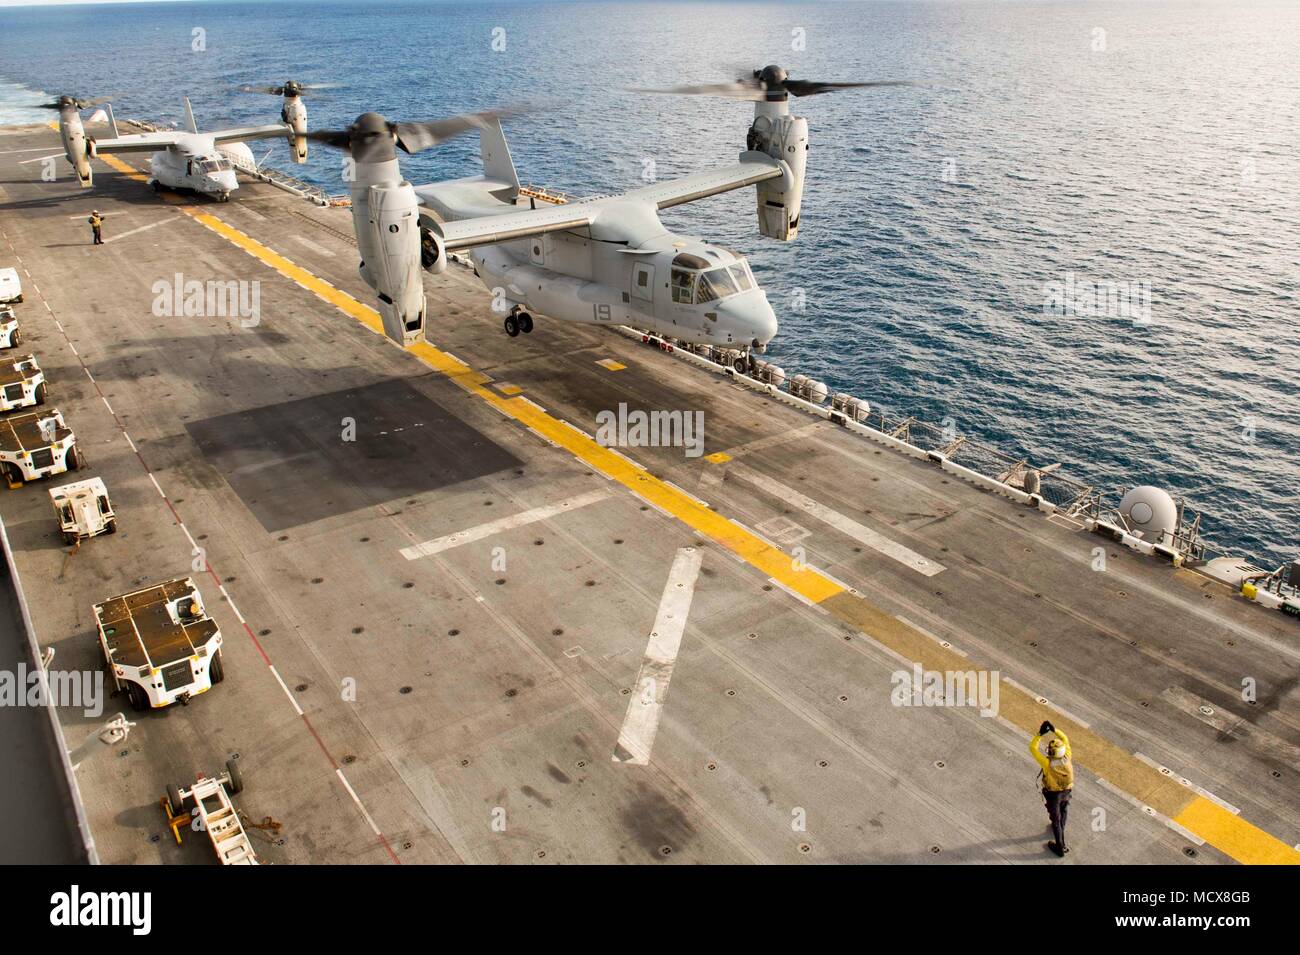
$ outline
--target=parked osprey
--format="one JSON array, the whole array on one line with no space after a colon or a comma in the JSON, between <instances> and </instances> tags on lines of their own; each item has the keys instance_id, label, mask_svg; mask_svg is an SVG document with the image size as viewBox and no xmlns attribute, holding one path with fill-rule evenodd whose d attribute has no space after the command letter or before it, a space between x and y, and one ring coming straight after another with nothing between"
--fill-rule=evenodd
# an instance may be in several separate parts
<instances>
[{"instance_id":1,"label":"parked osprey","mask_svg":"<svg viewBox=\"0 0 1300 955\"><path fill-rule=\"evenodd\" d=\"M532 331L533 311L560 320L603 325L627 325L690 342L761 352L777 332L777 319L744 256L703 239L670 233L658 219L659 210L755 185L759 233L780 240L793 240L798 232L808 144L806 120L790 115L788 99L850 86L903 85L888 83L832 84L789 80L781 67L771 66L733 83L649 92L712 94L754 100L756 112L738 162L673 181L648 185L619 195L538 204L550 197L521 187L501 126L502 112L488 112L423 123L394 123L375 113L363 114L346 130L308 132L308 137L350 151L356 167L351 187L354 224L362 259L361 276L377 292L386 335L404 345L423 337L427 309L419 268L436 273L446 269L448 253L465 250L505 315L503 328L511 336ZM412 154L472 129L479 129L484 173L480 176L415 186L401 178L396 149Z\"/></svg>"},{"instance_id":2,"label":"parked osprey","mask_svg":"<svg viewBox=\"0 0 1300 955\"><path fill-rule=\"evenodd\" d=\"M66 155L83 187L92 186L92 172L89 160L103 153L151 152L150 181L155 189L163 187L192 190L225 201L238 187L234 166L256 166L252 153L243 141L285 136L290 144L295 162L306 162L306 111L298 97L301 90L296 84L286 84L284 91L283 123L237 128L202 133L198 130L188 98L184 101L188 130L162 131L120 136L110 106L108 112L111 136L104 139L86 135L79 111L104 100L84 100L65 95L46 107L59 110L61 134Z\"/></svg>"}]
</instances>

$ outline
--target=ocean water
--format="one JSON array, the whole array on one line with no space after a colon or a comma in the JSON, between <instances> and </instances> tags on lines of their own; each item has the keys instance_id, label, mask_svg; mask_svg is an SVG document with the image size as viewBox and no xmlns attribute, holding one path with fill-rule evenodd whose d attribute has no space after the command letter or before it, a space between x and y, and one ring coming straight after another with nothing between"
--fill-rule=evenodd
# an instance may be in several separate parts
<instances>
[{"instance_id":1,"label":"ocean water","mask_svg":"<svg viewBox=\"0 0 1300 955\"><path fill-rule=\"evenodd\" d=\"M87 97L114 92L117 115L178 123L188 93L201 125L273 121L279 101L231 91L240 83L329 82L342 85L308 102L312 126L343 126L366 108L397 118L425 118L525 101L538 108L506 128L521 178L578 194L618 192L639 185L648 168L661 180L735 159L750 119L750 105L712 99L639 96L624 87L726 79L738 69L781 63L796 77L821 80L908 79L919 86L840 93L794 101L811 126L810 168L800 238L787 246L757 236L751 192L731 194L666 212L669 228L710 238L747 253L782 322L769 358L898 413L914 414L1114 492L1141 482L1163 486L1201 510L1210 541L1273 566L1297 555L1300 498L1300 3L1239 2L459 3L209 2L0 9L0 123L49 118L30 104L65 91ZM402 161L414 181L475 173L477 147L471 138ZM342 192L340 158L317 148L303 176ZM1124 294L1097 305L1076 292L1090 283L1111 283ZM290 169L283 144L263 143L254 152Z\"/></svg>"}]
</instances>

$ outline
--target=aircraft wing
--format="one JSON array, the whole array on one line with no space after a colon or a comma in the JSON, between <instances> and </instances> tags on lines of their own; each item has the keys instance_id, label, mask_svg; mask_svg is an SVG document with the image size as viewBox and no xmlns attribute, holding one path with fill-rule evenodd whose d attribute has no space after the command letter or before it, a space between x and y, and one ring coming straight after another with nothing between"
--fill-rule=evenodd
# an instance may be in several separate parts
<instances>
[{"instance_id":1,"label":"aircraft wing","mask_svg":"<svg viewBox=\"0 0 1300 955\"><path fill-rule=\"evenodd\" d=\"M224 130L219 130L202 134L211 137L216 144L228 142L284 137L292 132L292 128L284 124L274 124L268 125L236 128Z\"/></svg>"},{"instance_id":2,"label":"aircraft wing","mask_svg":"<svg viewBox=\"0 0 1300 955\"><path fill-rule=\"evenodd\" d=\"M182 133L174 131L162 131L107 138L93 138L95 153L114 153L155 152L163 150L175 144Z\"/></svg>"},{"instance_id":3,"label":"aircraft wing","mask_svg":"<svg viewBox=\"0 0 1300 955\"><path fill-rule=\"evenodd\" d=\"M724 192L742 188L783 175L782 167L777 161L761 153L752 152L744 154L747 158L736 164L689 175L683 178L638 188L625 194L624 198L655 203L659 210L704 198Z\"/></svg>"},{"instance_id":4,"label":"aircraft wing","mask_svg":"<svg viewBox=\"0 0 1300 955\"><path fill-rule=\"evenodd\" d=\"M426 214L421 216L422 222L443 238L447 250L452 251L529 237L551 232L564 231L589 226L594 219L597 208L587 203L572 203L545 208L527 209L446 222L441 222Z\"/></svg>"}]
</instances>

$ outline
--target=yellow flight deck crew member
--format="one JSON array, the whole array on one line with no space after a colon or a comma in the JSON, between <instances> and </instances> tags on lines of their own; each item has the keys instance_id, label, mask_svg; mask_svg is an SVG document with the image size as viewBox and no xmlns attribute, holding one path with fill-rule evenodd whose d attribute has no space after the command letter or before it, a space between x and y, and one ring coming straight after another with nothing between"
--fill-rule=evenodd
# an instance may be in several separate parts
<instances>
[{"instance_id":1,"label":"yellow flight deck crew member","mask_svg":"<svg viewBox=\"0 0 1300 955\"><path fill-rule=\"evenodd\" d=\"M87 221L91 225L93 236L93 244L104 244L102 236L102 227L103 219L98 210L93 210Z\"/></svg>"},{"instance_id":2,"label":"yellow flight deck crew member","mask_svg":"<svg viewBox=\"0 0 1300 955\"><path fill-rule=\"evenodd\" d=\"M1071 745L1065 734L1053 726L1051 722L1044 721L1030 743L1030 751L1040 767L1043 782L1042 791L1052 828L1054 839L1046 846L1059 857L1070 851L1065 842L1065 830L1074 780ZM1046 756L1039 749L1041 739L1051 732L1056 738L1048 742Z\"/></svg>"}]
</instances>

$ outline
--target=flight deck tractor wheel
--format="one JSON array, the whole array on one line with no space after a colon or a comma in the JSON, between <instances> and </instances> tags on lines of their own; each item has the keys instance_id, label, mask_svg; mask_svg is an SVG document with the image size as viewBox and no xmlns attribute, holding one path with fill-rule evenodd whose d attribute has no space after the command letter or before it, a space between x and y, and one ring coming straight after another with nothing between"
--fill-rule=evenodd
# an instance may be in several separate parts
<instances>
[{"instance_id":1,"label":"flight deck tractor wheel","mask_svg":"<svg viewBox=\"0 0 1300 955\"><path fill-rule=\"evenodd\" d=\"M137 683L130 681L126 681L127 692L130 705L133 710L139 712L146 711L150 709L148 698L144 690Z\"/></svg>"},{"instance_id":2,"label":"flight deck tractor wheel","mask_svg":"<svg viewBox=\"0 0 1300 955\"><path fill-rule=\"evenodd\" d=\"M22 339L20 330L15 330L12 334L10 342L10 347L16 347L21 343Z\"/></svg>"},{"instance_id":3,"label":"flight deck tractor wheel","mask_svg":"<svg viewBox=\"0 0 1300 955\"><path fill-rule=\"evenodd\" d=\"M184 807L184 803L177 785L169 783L166 788L167 798L170 812L172 816L177 816L181 814Z\"/></svg>"},{"instance_id":4,"label":"flight deck tractor wheel","mask_svg":"<svg viewBox=\"0 0 1300 955\"><path fill-rule=\"evenodd\" d=\"M224 670L220 649L214 655L210 665L210 682L214 685L224 681Z\"/></svg>"},{"instance_id":5,"label":"flight deck tractor wheel","mask_svg":"<svg viewBox=\"0 0 1300 955\"><path fill-rule=\"evenodd\" d=\"M228 787L230 794L238 794L243 791L244 786L239 768L233 760L227 760L225 766L229 782Z\"/></svg>"},{"instance_id":6,"label":"flight deck tractor wheel","mask_svg":"<svg viewBox=\"0 0 1300 955\"><path fill-rule=\"evenodd\" d=\"M34 393L34 398L36 406L44 405L47 394L47 388L45 382L41 382L37 386Z\"/></svg>"},{"instance_id":7,"label":"flight deck tractor wheel","mask_svg":"<svg viewBox=\"0 0 1300 955\"><path fill-rule=\"evenodd\" d=\"M515 337L519 335L520 331L520 326L517 318L513 315L509 315L504 319L503 326L508 336Z\"/></svg>"},{"instance_id":8,"label":"flight deck tractor wheel","mask_svg":"<svg viewBox=\"0 0 1300 955\"><path fill-rule=\"evenodd\" d=\"M526 312L521 312L518 319L521 332L528 335L533 330L534 324L532 316Z\"/></svg>"},{"instance_id":9,"label":"flight deck tractor wheel","mask_svg":"<svg viewBox=\"0 0 1300 955\"><path fill-rule=\"evenodd\" d=\"M105 534L115 534L117 530L116 519L111 519L106 523Z\"/></svg>"},{"instance_id":10,"label":"flight deck tractor wheel","mask_svg":"<svg viewBox=\"0 0 1300 955\"><path fill-rule=\"evenodd\" d=\"M67 451L67 455L66 462L68 470L79 470L85 462L78 448L75 445Z\"/></svg>"},{"instance_id":11,"label":"flight deck tractor wheel","mask_svg":"<svg viewBox=\"0 0 1300 955\"><path fill-rule=\"evenodd\" d=\"M21 485L23 482L23 476L21 471L17 465L6 462L3 466L4 475L8 483L12 485Z\"/></svg>"}]
</instances>

